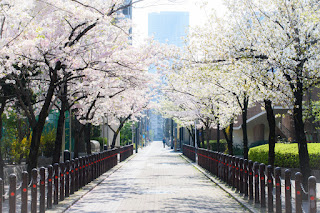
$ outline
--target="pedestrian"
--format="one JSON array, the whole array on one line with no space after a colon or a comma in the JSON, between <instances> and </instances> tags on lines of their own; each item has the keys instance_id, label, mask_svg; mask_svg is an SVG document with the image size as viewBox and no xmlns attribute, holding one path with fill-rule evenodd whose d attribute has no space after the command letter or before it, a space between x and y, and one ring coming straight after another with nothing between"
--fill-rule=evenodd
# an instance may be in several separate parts
<instances>
[{"instance_id":1,"label":"pedestrian","mask_svg":"<svg viewBox=\"0 0 320 213\"><path fill-rule=\"evenodd\" d=\"M166 141L164 137L163 140L163 147L165 148Z\"/></svg>"}]
</instances>

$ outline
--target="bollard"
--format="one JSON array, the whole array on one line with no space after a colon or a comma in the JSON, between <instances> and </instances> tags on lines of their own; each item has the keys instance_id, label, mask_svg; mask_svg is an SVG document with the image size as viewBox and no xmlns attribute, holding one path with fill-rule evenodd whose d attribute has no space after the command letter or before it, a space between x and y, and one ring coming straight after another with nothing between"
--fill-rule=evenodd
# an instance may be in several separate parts
<instances>
[{"instance_id":1,"label":"bollard","mask_svg":"<svg viewBox=\"0 0 320 213\"><path fill-rule=\"evenodd\" d=\"M39 207L40 209L40 213L44 213L45 211L45 169L46 168L42 167L40 169L40 199L39 197L40 203Z\"/></svg>"},{"instance_id":2,"label":"bollard","mask_svg":"<svg viewBox=\"0 0 320 213\"><path fill-rule=\"evenodd\" d=\"M9 177L9 213L16 213L16 176L15 174L11 174Z\"/></svg>"},{"instance_id":3,"label":"bollard","mask_svg":"<svg viewBox=\"0 0 320 213\"><path fill-rule=\"evenodd\" d=\"M310 176L308 179L308 192L309 208L309 213L315 213L317 212L316 195L316 178L314 176Z\"/></svg>"},{"instance_id":4,"label":"bollard","mask_svg":"<svg viewBox=\"0 0 320 213\"><path fill-rule=\"evenodd\" d=\"M292 211L292 202L291 195L292 197L291 190L291 171L288 169L286 169L285 172L285 205L286 213L291 213Z\"/></svg>"},{"instance_id":5,"label":"bollard","mask_svg":"<svg viewBox=\"0 0 320 213\"><path fill-rule=\"evenodd\" d=\"M254 178L255 176L254 180L255 186L254 185L255 189L255 203L260 203L259 196L260 198L259 193L259 181L260 183L259 178L259 164L260 163L256 162L254 164Z\"/></svg>"},{"instance_id":6,"label":"bollard","mask_svg":"<svg viewBox=\"0 0 320 213\"><path fill-rule=\"evenodd\" d=\"M248 164L249 180L249 199L252 200L254 199L253 192L254 191L253 188L253 163L250 159Z\"/></svg>"},{"instance_id":7,"label":"bollard","mask_svg":"<svg viewBox=\"0 0 320 213\"><path fill-rule=\"evenodd\" d=\"M268 212L273 212L274 205L273 204L273 179L272 175L273 167L270 165L268 165L267 168L267 183L268 193L267 191L268 195Z\"/></svg>"},{"instance_id":8,"label":"bollard","mask_svg":"<svg viewBox=\"0 0 320 213\"><path fill-rule=\"evenodd\" d=\"M54 195L53 199L55 201L52 203L57 204L58 204L58 197L59 185L59 181L58 179L60 175L59 170L59 165L60 164L56 163L53 165L54 173Z\"/></svg>"},{"instance_id":9,"label":"bollard","mask_svg":"<svg viewBox=\"0 0 320 213\"><path fill-rule=\"evenodd\" d=\"M70 189L70 193L71 195L74 194L75 190L75 160L73 159L72 158L70 166L71 172L71 176Z\"/></svg>"},{"instance_id":10,"label":"bollard","mask_svg":"<svg viewBox=\"0 0 320 213\"><path fill-rule=\"evenodd\" d=\"M260 170L260 203L262 208L265 208L266 206L266 201L265 184L265 164L261 163L259 168Z\"/></svg>"},{"instance_id":11,"label":"bollard","mask_svg":"<svg viewBox=\"0 0 320 213\"><path fill-rule=\"evenodd\" d=\"M32 170L31 175L32 179L31 184L31 213L36 213L37 211L37 169L35 168L33 169Z\"/></svg>"},{"instance_id":12,"label":"bollard","mask_svg":"<svg viewBox=\"0 0 320 213\"><path fill-rule=\"evenodd\" d=\"M278 166L275 170L275 176L276 192L276 213L280 213L282 212L281 205L282 205L281 202L281 168L279 167Z\"/></svg>"},{"instance_id":13,"label":"bollard","mask_svg":"<svg viewBox=\"0 0 320 213\"><path fill-rule=\"evenodd\" d=\"M302 213L302 193L303 193L301 185L302 183L302 174L299 172L298 171L295 175L295 199L296 209L296 213Z\"/></svg>"},{"instance_id":14,"label":"bollard","mask_svg":"<svg viewBox=\"0 0 320 213\"><path fill-rule=\"evenodd\" d=\"M70 161L68 160L66 161L65 162L65 197L69 197L70 193Z\"/></svg>"},{"instance_id":15,"label":"bollard","mask_svg":"<svg viewBox=\"0 0 320 213\"><path fill-rule=\"evenodd\" d=\"M47 169L48 169L47 187L47 208L50 209L52 208L52 186L53 172L53 168L50 164Z\"/></svg>"}]
</instances>

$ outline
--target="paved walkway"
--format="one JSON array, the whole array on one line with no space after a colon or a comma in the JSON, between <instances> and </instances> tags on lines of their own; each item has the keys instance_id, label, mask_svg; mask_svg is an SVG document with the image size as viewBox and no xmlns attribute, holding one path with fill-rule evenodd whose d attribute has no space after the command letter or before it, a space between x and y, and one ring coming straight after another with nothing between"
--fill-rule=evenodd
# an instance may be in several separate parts
<instances>
[{"instance_id":1,"label":"paved walkway","mask_svg":"<svg viewBox=\"0 0 320 213\"><path fill-rule=\"evenodd\" d=\"M162 147L162 142L153 142L151 145L145 148L118 170L112 174L67 210L66 212L88 212L92 213L97 212L217 212L221 213L226 212L234 213L239 212L247 212L237 201L232 198L224 191L212 182L190 164L180 157L180 153L174 153L171 149Z\"/></svg>"}]
</instances>

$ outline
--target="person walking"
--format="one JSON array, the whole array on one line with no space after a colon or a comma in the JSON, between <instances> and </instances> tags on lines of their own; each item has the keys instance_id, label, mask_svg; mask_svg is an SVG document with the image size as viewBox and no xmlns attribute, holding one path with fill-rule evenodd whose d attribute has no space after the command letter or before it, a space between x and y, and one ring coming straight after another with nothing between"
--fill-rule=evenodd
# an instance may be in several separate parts
<instances>
[{"instance_id":1,"label":"person walking","mask_svg":"<svg viewBox=\"0 0 320 213\"><path fill-rule=\"evenodd\" d=\"M163 140L163 147L165 148L166 141L164 137Z\"/></svg>"}]
</instances>

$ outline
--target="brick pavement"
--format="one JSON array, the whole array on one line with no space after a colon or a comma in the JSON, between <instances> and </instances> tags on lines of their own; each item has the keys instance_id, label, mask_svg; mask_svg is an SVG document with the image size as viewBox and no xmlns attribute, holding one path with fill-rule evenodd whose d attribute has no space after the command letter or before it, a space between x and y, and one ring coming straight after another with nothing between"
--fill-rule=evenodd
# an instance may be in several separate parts
<instances>
[{"instance_id":1,"label":"brick pavement","mask_svg":"<svg viewBox=\"0 0 320 213\"><path fill-rule=\"evenodd\" d=\"M212 182L194 167L190 164L180 157L180 153L176 153L168 148L163 148L162 142L153 142L151 145L143 149L133 158L115 172L111 174L98 185L85 195L77 202L65 211L68 212L88 212L92 213L97 212L217 212L221 213L226 212L248 212L246 209L219 187Z\"/></svg>"}]
</instances>

